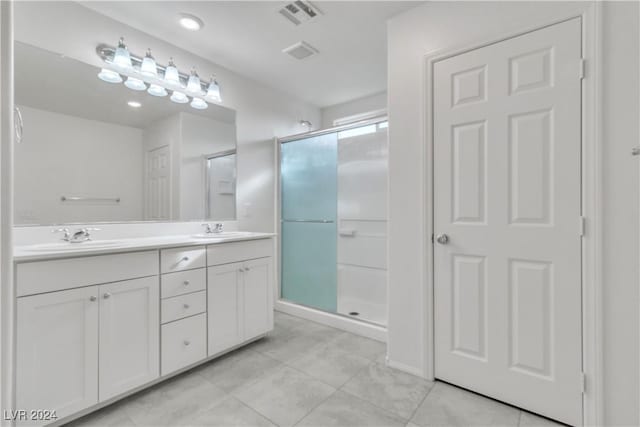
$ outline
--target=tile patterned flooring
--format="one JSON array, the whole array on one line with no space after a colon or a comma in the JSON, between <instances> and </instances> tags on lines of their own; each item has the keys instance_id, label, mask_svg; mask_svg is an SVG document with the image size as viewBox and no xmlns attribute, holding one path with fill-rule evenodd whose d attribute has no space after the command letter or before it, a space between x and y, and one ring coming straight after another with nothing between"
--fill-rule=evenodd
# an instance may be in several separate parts
<instances>
[{"instance_id":1,"label":"tile patterned flooring","mask_svg":"<svg viewBox=\"0 0 640 427\"><path fill-rule=\"evenodd\" d=\"M431 382L384 366L385 344L285 314L276 313L274 331L263 339L73 422L72 426L288 426L373 426L396 427L461 426L557 427L561 425L529 413L441 382Z\"/></svg>"}]
</instances>

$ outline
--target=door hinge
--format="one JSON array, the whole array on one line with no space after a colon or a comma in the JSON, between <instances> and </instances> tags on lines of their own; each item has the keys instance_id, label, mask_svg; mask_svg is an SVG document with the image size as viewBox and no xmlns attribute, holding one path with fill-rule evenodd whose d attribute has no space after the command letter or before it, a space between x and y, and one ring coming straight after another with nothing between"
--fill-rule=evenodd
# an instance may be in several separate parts
<instances>
[{"instance_id":1,"label":"door hinge","mask_svg":"<svg viewBox=\"0 0 640 427\"><path fill-rule=\"evenodd\" d=\"M585 393L587 389L587 378L585 373L581 371L579 380L580 382L580 389L582 393Z\"/></svg>"},{"instance_id":2,"label":"door hinge","mask_svg":"<svg viewBox=\"0 0 640 427\"><path fill-rule=\"evenodd\" d=\"M585 235L586 227L586 219L584 216L580 216L579 219L579 236L583 236Z\"/></svg>"},{"instance_id":3,"label":"door hinge","mask_svg":"<svg viewBox=\"0 0 640 427\"><path fill-rule=\"evenodd\" d=\"M579 62L579 77L580 79L584 79L585 78L586 70L586 60L583 58L581 58Z\"/></svg>"}]
</instances>

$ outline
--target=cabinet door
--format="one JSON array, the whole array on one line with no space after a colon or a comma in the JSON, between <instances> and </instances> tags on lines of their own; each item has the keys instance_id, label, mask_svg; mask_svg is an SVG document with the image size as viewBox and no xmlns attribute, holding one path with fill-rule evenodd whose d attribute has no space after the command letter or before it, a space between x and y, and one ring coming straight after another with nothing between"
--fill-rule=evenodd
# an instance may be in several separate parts
<instances>
[{"instance_id":1,"label":"cabinet door","mask_svg":"<svg viewBox=\"0 0 640 427\"><path fill-rule=\"evenodd\" d=\"M241 288L242 263L233 263L208 268L208 355L210 356L238 344L243 341L242 333Z\"/></svg>"},{"instance_id":2,"label":"cabinet door","mask_svg":"<svg viewBox=\"0 0 640 427\"><path fill-rule=\"evenodd\" d=\"M98 402L98 300L98 288L93 286L20 298L17 301L17 364L16 407L20 409L48 409L55 410L59 419L88 407Z\"/></svg>"},{"instance_id":3,"label":"cabinet door","mask_svg":"<svg viewBox=\"0 0 640 427\"><path fill-rule=\"evenodd\" d=\"M155 276L103 285L99 286L100 310L100 330L99 399L103 401L128 390L144 384L159 377L159 337L160 331L159 308L159 278Z\"/></svg>"},{"instance_id":4,"label":"cabinet door","mask_svg":"<svg viewBox=\"0 0 640 427\"><path fill-rule=\"evenodd\" d=\"M273 282L272 277L273 273L272 262L272 258L268 257L244 262L243 285L243 301L244 333L243 339L247 340L265 333L273 329Z\"/></svg>"}]
</instances>

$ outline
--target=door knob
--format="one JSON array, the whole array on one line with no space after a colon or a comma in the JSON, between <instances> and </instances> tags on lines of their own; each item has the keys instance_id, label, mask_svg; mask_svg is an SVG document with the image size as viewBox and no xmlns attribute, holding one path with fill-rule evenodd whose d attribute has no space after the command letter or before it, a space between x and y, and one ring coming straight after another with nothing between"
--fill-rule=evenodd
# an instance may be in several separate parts
<instances>
[{"instance_id":1,"label":"door knob","mask_svg":"<svg viewBox=\"0 0 640 427\"><path fill-rule=\"evenodd\" d=\"M436 241L441 244L447 244L449 241L449 236L446 234L440 234L436 236Z\"/></svg>"}]
</instances>

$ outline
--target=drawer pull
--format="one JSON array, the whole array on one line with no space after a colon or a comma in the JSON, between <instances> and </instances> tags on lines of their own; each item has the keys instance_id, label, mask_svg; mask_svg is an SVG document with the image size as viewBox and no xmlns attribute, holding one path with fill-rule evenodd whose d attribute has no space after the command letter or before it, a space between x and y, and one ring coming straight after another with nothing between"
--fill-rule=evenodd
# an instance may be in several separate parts
<instances>
[{"instance_id":1,"label":"drawer pull","mask_svg":"<svg viewBox=\"0 0 640 427\"><path fill-rule=\"evenodd\" d=\"M180 260L185 262L188 261L189 261L189 257L187 256L185 256Z\"/></svg>"},{"instance_id":2,"label":"drawer pull","mask_svg":"<svg viewBox=\"0 0 640 427\"><path fill-rule=\"evenodd\" d=\"M109 293L105 293L103 296L104 299L107 299L111 297L111 294Z\"/></svg>"},{"instance_id":3,"label":"drawer pull","mask_svg":"<svg viewBox=\"0 0 640 427\"><path fill-rule=\"evenodd\" d=\"M190 305L185 303L183 306L185 310L190 308Z\"/></svg>"},{"instance_id":4,"label":"drawer pull","mask_svg":"<svg viewBox=\"0 0 640 427\"><path fill-rule=\"evenodd\" d=\"M190 281L189 280L185 280L183 283L184 286L188 286L190 283Z\"/></svg>"},{"instance_id":5,"label":"drawer pull","mask_svg":"<svg viewBox=\"0 0 640 427\"><path fill-rule=\"evenodd\" d=\"M186 340L183 342L185 346L188 346L192 343L188 340Z\"/></svg>"}]
</instances>

